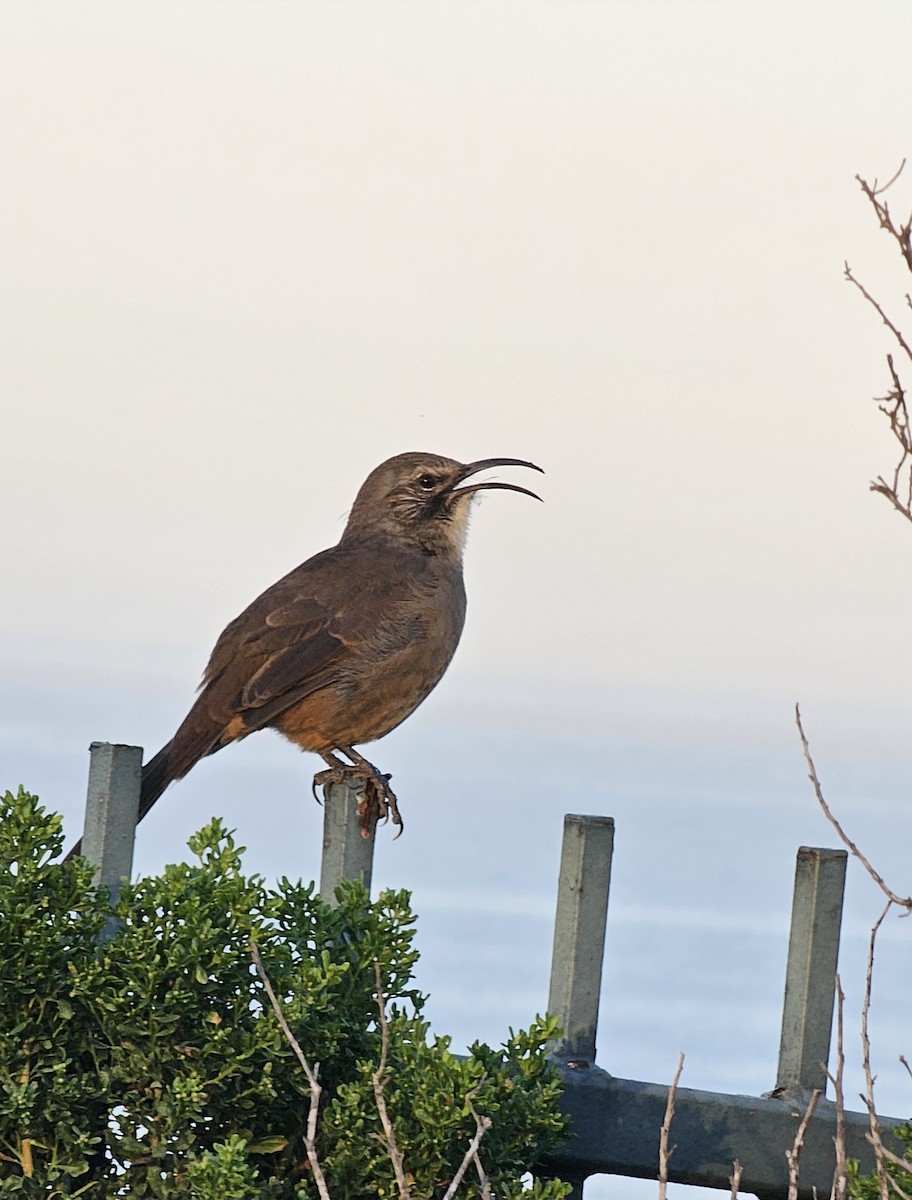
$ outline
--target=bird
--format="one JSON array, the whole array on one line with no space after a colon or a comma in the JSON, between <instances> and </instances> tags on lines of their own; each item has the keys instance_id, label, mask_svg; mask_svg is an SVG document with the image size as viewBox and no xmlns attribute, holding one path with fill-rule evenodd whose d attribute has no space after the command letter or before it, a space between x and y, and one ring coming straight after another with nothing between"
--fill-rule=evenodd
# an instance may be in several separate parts
<instances>
[{"instance_id":1,"label":"bird","mask_svg":"<svg viewBox=\"0 0 912 1200\"><path fill-rule=\"evenodd\" d=\"M143 766L138 818L142 820L171 783L184 777L201 759L263 728L275 729L300 748L321 755L327 767L314 776L313 788L361 780L367 800L361 811L363 832L380 817L389 818L402 830L402 819L389 778L356 749L383 737L405 720L433 690L447 669L462 635L466 610L463 557L472 503L483 490L510 490L541 500L536 493L517 484L474 478L483 470L511 466L543 471L533 463L512 457L486 458L467 463L431 453L409 452L391 457L372 470L358 492L339 542L300 564L256 598L219 636L204 672L198 696L172 738ZM65 857L69 860L81 852L81 839Z\"/></svg>"}]
</instances>

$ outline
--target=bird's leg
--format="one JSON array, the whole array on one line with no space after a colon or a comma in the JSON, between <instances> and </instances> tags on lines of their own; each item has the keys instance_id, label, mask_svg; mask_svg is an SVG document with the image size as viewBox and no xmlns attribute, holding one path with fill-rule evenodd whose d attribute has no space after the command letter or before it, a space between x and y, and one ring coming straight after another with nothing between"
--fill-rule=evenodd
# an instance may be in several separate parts
<instances>
[{"instance_id":1,"label":"bird's leg","mask_svg":"<svg viewBox=\"0 0 912 1200\"><path fill-rule=\"evenodd\" d=\"M364 780L364 801L359 806L362 832L366 837L373 825L380 819L391 820L398 828L397 837L401 834L404 824L398 809L397 798L389 784L390 775L383 773L353 748L346 746L339 746L335 748L353 761L349 764L344 762L331 752L322 752L322 756L328 765L328 769L317 773L313 780L314 792L318 786L326 788L329 784L351 782L355 780Z\"/></svg>"},{"instance_id":2,"label":"bird's leg","mask_svg":"<svg viewBox=\"0 0 912 1200\"><path fill-rule=\"evenodd\" d=\"M365 777L368 812L374 819L391 820L398 829L396 837L400 836L404 828L404 823L398 808L397 798L390 785L391 774L380 771L353 747L346 746L338 748L351 759L355 767Z\"/></svg>"},{"instance_id":3,"label":"bird's leg","mask_svg":"<svg viewBox=\"0 0 912 1200\"><path fill-rule=\"evenodd\" d=\"M323 803L317 791L318 787L324 787L324 797L326 787L333 783L341 783L349 781L351 777L351 765L342 761L331 752L327 751L321 754L329 769L315 773L312 782L312 790L314 798L319 805Z\"/></svg>"}]
</instances>

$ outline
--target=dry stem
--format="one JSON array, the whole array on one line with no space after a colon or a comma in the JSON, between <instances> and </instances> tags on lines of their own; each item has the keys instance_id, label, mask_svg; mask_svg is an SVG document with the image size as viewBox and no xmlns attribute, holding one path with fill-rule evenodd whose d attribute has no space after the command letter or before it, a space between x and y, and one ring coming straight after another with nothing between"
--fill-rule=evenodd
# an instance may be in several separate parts
<instances>
[{"instance_id":1,"label":"dry stem","mask_svg":"<svg viewBox=\"0 0 912 1200\"><path fill-rule=\"evenodd\" d=\"M847 1168L845 1122L844 1079L844 1002L845 998L838 972L836 978L837 1048L837 1064L835 1077L826 1069L827 1078L833 1083L835 1095L836 1115L836 1131L834 1136L835 1162L834 1178L831 1190L831 1200L844 1200L847 1187Z\"/></svg>"},{"instance_id":2,"label":"dry stem","mask_svg":"<svg viewBox=\"0 0 912 1200\"><path fill-rule=\"evenodd\" d=\"M381 1036L381 1050L379 1064L372 1077L374 1095L399 1191L400 1200L410 1200L410 1193L403 1167L402 1157L398 1147L385 1102L384 1090L386 1081L386 1070L389 1040L389 1032L383 992L381 971L379 962L375 962L376 1002L378 1007Z\"/></svg>"},{"instance_id":3,"label":"dry stem","mask_svg":"<svg viewBox=\"0 0 912 1200\"><path fill-rule=\"evenodd\" d=\"M732 1173L729 1180L731 1185L730 1200L737 1200L739 1193L742 1174L742 1165L738 1159L734 1159L732 1166Z\"/></svg>"},{"instance_id":4,"label":"dry stem","mask_svg":"<svg viewBox=\"0 0 912 1200\"><path fill-rule=\"evenodd\" d=\"M674 1115L676 1093L685 1058L684 1052L680 1052L677 1067L669 1090L664 1120L660 1132L658 1191L658 1200L667 1200L668 1168L670 1158L674 1152L675 1146L670 1147L668 1142L671 1123Z\"/></svg>"},{"instance_id":5,"label":"dry stem","mask_svg":"<svg viewBox=\"0 0 912 1200\"><path fill-rule=\"evenodd\" d=\"M825 815L848 850L858 859L869 875L891 902L912 912L912 897L901 897L890 889L882 877L856 845L848 836L830 809L824 797L802 724L799 706L795 705L796 721L809 774L818 801Z\"/></svg>"},{"instance_id":6,"label":"dry stem","mask_svg":"<svg viewBox=\"0 0 912 1200\"><path fill-rule=\"evenodd\" d=\"M798 1200L798 1185L800 1153L804 1143L804 1137L812 1115L822 1094L821 1089L815 1089L811 1094L805 1113L800 1123L791 1149L786 1151L786 1156L789 1168L789 1179L788 1200Z\"/></svg>"},{"instance_id":7,"label":"dry stem","mask_svg":"<svg viewBox=\"0 0 912 1200\"><path fill-rule=\"evenodd\" d=\"M889 421L891 432L900 446L901 456L894 470L891 483L881 476L870 484L871 489L883 495L899 513L912 523L912 440L904 391L891 355L886 355L892 381L892 386L887 396L878 400L878 405ZM887 202L881 198L902 172L905 165L904 159L898 170L886 184L879 186L876 180L872 185L859 176L855 177L874 210L881 228L888 232L897 245L908 270L912 273L912 215L903 223L896 223L889 210ZM907 358L912 362L912 350L904 334L879 303L855 276L848 263L844 263L845 277L876 311ZM912 296L906 293L905 299L908 306L912 309Z\"/></svg>"},{"instance_id":8,"label":"dry stem","mask_svg":"<svg viewBox=\"0 0 912 1200\"><path fill-rule=\"evenodd\" d=\"M867 1137L874 1150L877 1177L882 1200L889 1200L889 1182L886 1170L884 1149L875 1107L874 1092L874 1084L875 1078L872 1073L871 1064L868 1017L871 1003L873 972L876 938L880 927L894 903L891 898L887 903L871 930L867 963L864 999L862 1008L861 1031L863 1058L863 1066L866 1084L866 1090L862 1097L869 1115L870 1131Z\"/></svg>"},{"instance_id":9,"label":"dry stem","mask_svg":"<svg viewBox=\"0 0 912 1200\"><path fill-rule=\"evenodd\" d=\"M324 1176L320 1165L316 1148L316 1128L322 1089L318 1081L319 1062L312 1069L302 1049L291 1031L264 967L256 942L251 941L251 954L257 972L261 980L283 1033L301 1065L307 1079L311 1094L306 1132L304 1136L304 1143L310 1165L321 1200L331 1200Z\"/></svg>"},{"instance_id":10,"label":"dry stem","mask_svg":"<svg viewBox=\"0 0 912 1200\"><path fill-rule=\"evenodd\" d=\"M908 268L912 272L912 217L904 224L897 227L891 216L887 203L879 198L897 181L906 164L907 160L903 159L898 169L888 182L879 186L876 179L872 186L857 174L855 178L876 212L881 228L885 229L897 243Z\"/></svg>"},{"instance_id":11,"label":"dry stem","mask_svg":"<svg viewBox=\"0 0 912 1200\"><path fill-rule=\"evenodd\" d=\"M483 1184L483 1195L491 1196L490 1189L487 1183L487 1178L481 1165L478 1154L479 1146L484 1135L493 1123L489 1116L479 1116L472 1107L472 1112L476 1121L476 1130L463 1159L442 1200L452 1200L469 1166L474 1162Z\"/></svg>"},{"instance_id":12,"label":"dry stem","mask_svg":"<svg viewBox=\"0 0 912 1200\"><path fill-rule=\"evenodd\" d=\"M492 1193L489 1179L480 1158L476 1147L473 1159L481 1186L481 1200L492 1200ZM479 1136L479 1143L483 1134L484 1120L488 1120L488 1125L484 1129L490 1127L491 1122L489 1118L481 1119L470 1099L476 1093L481 1084L479 1083L466 1097L470 1111L476 1123L476 1132Z\"/></svg>"}]
</instances>

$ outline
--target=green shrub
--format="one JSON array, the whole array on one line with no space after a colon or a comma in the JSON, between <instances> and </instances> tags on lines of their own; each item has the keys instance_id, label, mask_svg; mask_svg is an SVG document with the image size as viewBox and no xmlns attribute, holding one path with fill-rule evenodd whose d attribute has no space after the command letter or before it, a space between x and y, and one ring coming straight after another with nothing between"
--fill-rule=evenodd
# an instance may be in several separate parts
<instances>
[{"instance_id":1,"label":"green shrub","mask_svg":"<svg viewBox=\"0 0 912 1200\"><path fill-rule=\"evenodd\" d=\"M62 846L61 822L21 789L0 799L0 1196L191 1197L203 1200L302 1200L319 1195L303 1142L311 1099L306 1078L270 1007L250 959L254 940L289 1024L323 1085L315 1148L333 1200L399 1196L373 1086L381 1039L376 980L379 971L390 1039L384 1095L413 1200L442 1197L477 1129L474 1111L492 1120L479 1151L497 1200L526 1195L556 1200L570 1190L556 1181L523 1188L522 1175L567 1133L557 1107L560 1086L544 1052L554 1024L540 1020L496 1049L476 1044L464 1060L451 1055L447 1038L431 1038L421 1015L424 998L412 985L414 920L406 892L385 892L372 903L361 885L345 884L333 909L308 886L282 879L274 889L241 873L241 852L217 819L189 841L195 864L179 864L125 887L112 911L87 862L55 863ZM475 1170L466 1174L459 1196L482 1195ZM106 941L103 932L113 913L119 925Z\"/></svg>"},{"instance_id":2,"label":"green shrub","mask_svg":"<svg viewBox=\"0 0 912 1200\"><path fill-rule=\"evenodd\" d=\"M882 1193L876 1172L866 1175L860 1175L857 1161L849 1161L847 1172L847 1194L854 1200L880 1200ZM899 1197L912 1193L912 1173L887 1160L885 1166L887 1177L896 1184L895 1194ZM892 1131L903 1146L903 1157L912 1162L912 1124L905 1124Z\"/></svg>"}]
</instances>

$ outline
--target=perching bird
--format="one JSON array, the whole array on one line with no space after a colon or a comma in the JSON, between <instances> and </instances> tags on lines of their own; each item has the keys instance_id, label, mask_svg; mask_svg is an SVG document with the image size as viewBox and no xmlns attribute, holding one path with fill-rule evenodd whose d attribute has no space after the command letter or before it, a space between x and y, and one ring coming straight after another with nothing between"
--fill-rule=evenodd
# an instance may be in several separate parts
<instances>
[{"instance_id":1,"label":"perching bird","mask_svg":"<svg viewBox=\"0 0 912 1200\"><path fill-rule=\"evenodd\" d=\"M339 544L305 561L255 599L220 635L206 668L198 698L172 739L143 767L139 819L143 818L170 783L185 776L200 759L261 728L275 728L302 749L318 753L328 765L314 777L314 786L363 778L374 814L382 810L401 826L397 803L387 779L354 748L383 737L409 716L437 684L452 659L463 628L466 604L462 573L462 560L472 499L480 490L504 488L541 499L526 488L504 482L465 482L484 469L503 466L522 466L541 471L535 464L512 458L490 458L467 464L437 455L413 452L395 456L374 469L359 490ZM67 857L80 853L80 841Z\"/></svg>"}]
</instances>

